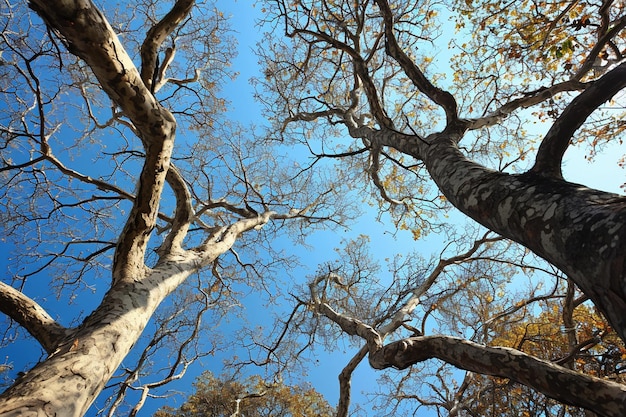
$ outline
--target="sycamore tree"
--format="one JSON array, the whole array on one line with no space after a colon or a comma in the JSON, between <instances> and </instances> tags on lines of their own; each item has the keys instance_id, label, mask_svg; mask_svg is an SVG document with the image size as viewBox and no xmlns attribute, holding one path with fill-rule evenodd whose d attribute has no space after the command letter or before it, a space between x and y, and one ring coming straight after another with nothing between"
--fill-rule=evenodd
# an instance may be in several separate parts
<instances>
[{"instance_id":1,"label":"sycamore tree","mask_svg":"<svg viewBox=\"0 0 626 417\"><path fill-rule=\"evenodd\" d=\"M302 224L317 225L330 218L340 223L344 212L340 186L324 188L323 174L310 172L295 175L277 147L257 146L255 138L224 118L225 102L219 95L220 87L235 74L229 68L234 43L223 15L212 4L183 0L172 2L104 3L102 9L90 1L3 1L0 75L2 110L0 118L2 198L0 203L3 243L13 247L8 271L0 286L0 310L6 315L3 344L17 339L26 330L45 352L35 366L18 377L0 398L0 415L38 415L83 416L145 330L144 350L118 372L111 385L118 388L110 400L108 413L112 416L130 388L142 393L130 414L135 415L153 389L179 378L195 359L220 348L212 328L238 305L245 285L262 294L269 292L277 264L290 261L280 253L273 253L267 243L289 225L291 234L298 237ZM47 284L65 307L47 311L45 298ZM160 371L158 378L137 384L151 363ZM157 310L163 299L175 292L172 302ZM156 352L165 348L169 353L157 360ZM197 333L208 330L200 347Z\"/></svg>"},{"instance_id":2,"label":"sycamore tree","mask_svg":"<svg viewBox=\"0 0 626 417\"><path fill-rule=\"evenodd\" d=\"M387 212L401 229L410 229L417 238L446 226L441 217L452 206L496 235L475 240L479 246L498 236L532 252L552 266L542 268L560 281L551 297L564 300L569 291L579 291L583 300L590 300L622 341L626 336L626 210L624 196L568 182L563 173L564 155L573 146L586 147L589 161L605 147L622 143L625 127L623 89L626 85L626 5L619 1L513 2L479 1L276 1L267 2L265 24L271 28L261 50L265 77L259 80L259 94L273 123L272 136L281 143L306 146L312 154L312 167L324 157L342 161L345 172L364 180L363 189L377 198L379 210ZM346 376L367 355L372 368L415 369L433 357L472 373L495 376L528 386L560 402L590 409L599 415L618 416L626 414L626 386L593 372L586 374L558 359L561 355L539 355L537 351L520 352L527 344L490 346L495 331L505 332L505 327L483 331L484 338L394 333L427 296L424 278L389 299L390 290L377 292L388 300L368 307L374 293L357 289L381 272L361 273L331 265L321 270L298 300L300 311L313 311L314 324L323 316L327 324L309 325L309 333L327 332L328 322L365 344L348 366ZM490 273L473 312L486 309L499 293ZM453 415L474 415L459 399L453 392L446 409ZM581 351L582 335L570 332L567 350L574 359ZM474 282L475 274L461 275L449 292ZM438 274L440 262L454 264L465 260L444 256L427 271ZM536 296L516 300L504 310L512 312ZM507 254L497 251L485 258L505 263ZM477 249L470 242L462 252L469 258ZM484 313L475 325L495 317ZM455 319L461 323L465 317L461 309ZM572 310L571 301L559 308ZM474 394L485 392L473 385ZM398 390L387 394L398 398Z\"/></svg>"}]
</instances>

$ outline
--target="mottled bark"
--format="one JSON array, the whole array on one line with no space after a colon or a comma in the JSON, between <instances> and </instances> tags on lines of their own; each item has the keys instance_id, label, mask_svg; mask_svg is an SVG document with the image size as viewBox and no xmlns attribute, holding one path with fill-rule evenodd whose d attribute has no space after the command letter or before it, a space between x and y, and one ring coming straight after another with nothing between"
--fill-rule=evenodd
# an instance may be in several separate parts
<instances>
[{"instance_id":1,"label":"mottled bark","mask_svg":"<svg viewBox=\"0 0 626 417\"><path fill-rule=\"evenodd\" d=\"M168 63L166 59L160 67L158 60L158 55L159 49L169 34L180 24L182 20L188 16L195 2L194 0L178 0L168 14L149 30L140 50L142 64L141 67L141 77L145 85L150 91L155 92L159 80L154 78L156 74L158 79L162 75L161 68L166 69Z\"/></svg>"},{"instance_id":2,"label":"mottled bark","mask_svg":"<svg viewBox=\"0 0 626 417\"><path fill-rule=\"evenodd\" d=\"M623 63L612 70L589 86L571 102L554 123L542 141L537 153L535 164L530 171L544 176L548 176L563 179L561 169L563 156L569 147L572 136L598 107L612 98L626 85L626 63Z\"/></svg>"},{"instance_id":3,"label":"mottled bark","mask_svg":"<svg viewBox=\"0 0 626 417\"><path fill-rule=\"evenodd\" d=\"M3 287L0 296L6 303L3 310L30 331L50 354L48 358L37 365L0 396L0 416L42 415L79 416L84 414L138 339L156 308L170 293L192 273L209 264L230 249L242 232L265 225L275 213L268 212L212 229L204 243L193 250L184 250L182 244L193 216L190 193L180 173L170 166L176 123L170 112L161 106L147 86L152 80L144 82L104 16L90 0L64 0L50 1L32 0L30 4L73 53L88 63L103 89L130 120L145 149L145 157L133 206L117 244L113 264L111 287L102 302L80 326L74 329L63 329L35 304L30 302L18 291ZM176 212L159 253L160 260L152 270L145 265L145 251L157 219L162 191L167 180L176 198ZM167 21L150 32L146 52L153 57L162 39L189 11L193 1L182 1L163 19ZM293 216L301 214L295 210Z\"/></svg>"},{"instance_id":4,"label":"mottled bark","mask_svg":"<svg viewBox=\"0 0 626 417\"><path fill-rule=\"evenodd\" d=\"M3 282L0 282L0 311L5 314L27 330L41 345L49 354L57 347L59 342L67 336L68 331L48 314L39 304L21 292Z\"/></svg>"},{"instance_id":5,"label":"mottled bark","mask_svg":"<svg viewBox=\"0 0 626 417\"><path fill-rule=\"evenodd\" d=\"M563 403L592 410L598 415L608 417L621 417L626 415L626 389L624 385L579 373L540 359L511 348L493 347L483 346L467 340L446 336L412 337L381 347L374 355L370 354L370 363L376 370L391 367L403 369L423 360L435 358L439 359L463 369L482 374L507 378L535 389Z\"/></svg>"},{"instance_id":6,"label":"mottled bark","mask_svg":"<svg viewBox=\"0 0 626 417\"><path fill-rule=\"evenodd\" d=\"M345 122L353 137L366 138L374 147L389 146L423 161L441 191L455 207L486 227L527 247L565 272L603 312L620 336L626 341L626 241L626 198L564 181L561 175L562 156L569 145L572 136L594 110L626 86L626 63L622 63L597 80L587 85L582 93L572 101L545 137L538 151L536 164L529 172L519 175L510 175L488 169L466 158L459 150L457 145L468 128L481 124L477 122L458 118L456 102L448 93L434 87L400 48L394 37L392 16L387 2L379 0L385 24L387 53L395 59L417 88L445 110L447 118L446 130L423 139L382 128L379 131L360 125L350 113L346 113ZM568 88L583 88L576 78Z\"/></svg>"},{"instance_id":7,"label":"mottled bark","mask_svg":"<svg viewBox=\"0 0 626 417\"><path fill-rule=\"evenodd\" d=\"M599 415L607 417L620 417L626 415L626 386L610 381L583 374L510 348L484 346L464 339L448 336L423 336L407 338L383 346L383 335L362 321L337 313L327 304L317 299L316 310L338 325L347 334L359 336L366 341L370 365L375 369L384 369L388 368L405 369L419 362L434 358L442 360L462 369L482 374L507 378L535 389L550 397L567 404L592 410ZM347 404L343 404L343 411L347 410ZM350 387L344 382L345 388Z\"/></svg>"},{"instance_id":8,"label":"mottled bark","mask_svg":"<svg viewBox=\"0 0 626 417\"><path fill-rule=\"evenodd\" d=\"M487 63L506 59L507 38L497 39L503 44L497 55L487 57L465 74L461 68L454 76L463 97L464 106L459 106L454 96L426 75L427 61L414 57L425 43L418 42L422 21L426 27L433 22L403 10L402 5L382 0L375 0L376 8L356 3L327 8L311 4L308 15L290 11L289 3L278 1L285 33L299 41L289 45L297 49L293 56L305 57L306 65L291 61L293 70L274 57L276 48L266 55L269 70L282 70L307 87L302 89L294 82L270 86L278 90L280 108L286 114L281 132L288 123L328 120L328 124L343 123L351 137L364 144L360 151L370 152L370 177L383 199L394 206L404 202L389 191L401 187L384 187L379 174L379 158L386 148L393 148L424 163L431 177L448 200L462 212L494 232L520 243L559 268L599 307L622 338L626 341L626 198L564 181L561 172L562 158L576 132L599 107L626 86L626 62L601 75L610 65L591 72L592 64L602 51L611 49L616 58L612 63L624 62L621 50L616 42L626 24L621 9L613 9L614 1L605 2L598 9L601 21L597 31L597 46L578 53L586 59L582 65L572 62L574 75L566 80L568 70L546 75L545 86L532 82L515 90L518 81L532 74L521 74L513 83L503 82L502 87ZM462 368L485 374L516 378L517 371L525 366L529 370L515 379L565 403L586 407L604 415L626 415L624 405L626 395L622 387L586 377L533 358L512 350L495 350L449 338L416 338L382 347L385 333L352 317L343 316L312 291L316 311L339 324L344 332L366 339L372 365L377 368L409 366L421 360L438 358ZM467 131L498 125L516 111L552 101L559 105L572 93L582 91L560 115L542 142L534 168L525 174L513 175L489 169L465 157L458 147ZM487 149L495 132L485 132L486 138L463 144L472 149ZM445 129L428 131L429 126L438 126L438 115L430 110L433 106L445 112ZM316 71L319 67L336 72L338 81L329 79L327 85ZM341 58L315 57L320 44ZM343 393L349 389L348 380L352 365L341 376ZM484 115L470 119L459 113L463 107L471 113ZM494 87L478 87L484 80L492 78ZM564 13L551 24L562 25ZM472 60L456 62L462 68ZM342 413L347 411L347 404L340 403ZM484 20L476 29L486 29ZM466 85L462 75L470 75ZM543 47L550 37L546 34Z\"/></svg>"},{"instance_id":9,"label":"mottled bark","mask_svg":"<svg viewBox=\"0 0 626 417\"><path fill-rule=\"evenodd\" d=\"M110 289L99 306L84 322L80 327L72 331L50 356L17 380L0 398L0 416L38 415L43 416L82 416L87 410L139 337L159 303L181 282L196 269L194 259L190 257L159 266L142 281L127 283L121 283Z\"/></svg>"},{"instance_id":10,"label":"mottled bark","mask_svg":"<svg viewBox=\"0 0 626 417\"><path fill-rule=\"evenodd\" d=\"M559 179L548 178L531 173L512 175L490 170L467 159L458 149L454 140L442 137L423 147L424 160L433 178L446 197L460 210L486 227L527 247L565 272L602 311L622 338L626 339L626 287L625 283L626 263L626 197L591 189Z\"/></svg>"},{"instance_id":11,"label":"mottled bark","mask_svg":"<svg viewBox=\"0 0 626 417\"><path fill-rule=\"evenodd\" d=\"M149 236L156 224L160 198L166 178L173 146L176 123L170 112L162 107L142 80L138 71L102 12L90 0L69 0L47 1L31 0L30 5L58 35L66 44L68 50L82 59L88 64L103 89L131 121L144 145L146 155L138 183L138 190L129 216L118 241L113 264L113 282L136 279L145 273L143 262Z\"/></svg>"},{"instance_id":12,"label":"mottled bark","mask_svg":"<svg viewBox=\"0 0 626 417\"><path fill-rule=\"evenodd\" d=\"M16 381L14 385L0 396L0 416L40 415L45 416L82 416L86 411L140 336L158 305L181 283L191 274L205 266L230 249L242 232L265 225L275 213L267 212L253 219L245 219L217 231L199 248L175 255L164 256L154 269L141 279L130 281L121 281L112 286L97 309L77 328L67 332L67 336L48 357Z\"/></svg>"},{"instance_id":13,"label":"mottled bark","mask_svg":"<svg viewBox=\"0 0 626 417\"><path fill-rule=\"evenodd\" d=\"M626 340L626 209L626 197L588 188L582 185L570 183L560 178L560 160L565 144L576 128L562 126L577 116L584 119L596 107L617 92L619 88L599 91L593 84L588 93L582 93L580 99L574 100L563 116L563 123L550 130L546 137L546 145L540 151L538 162L534 169L526 173L514 175L492 170L470 160L462 154L457 145L470 123L460 119L442 132L423 139L385 130L377 132L370 128L348 125L353 136L366 137L377 146L389 146L423 161L440 190L453 205L470 217L496 233L520 243L562 270L593 300L622 338ZM626 63L608 73L598 85L602 86L609 82L621 87L626 83L623 75L626 70ZM585 120L578 120L575 125L579 126ZM557 162L545 162L554 157Z\"/></svg>"}]
</instances>

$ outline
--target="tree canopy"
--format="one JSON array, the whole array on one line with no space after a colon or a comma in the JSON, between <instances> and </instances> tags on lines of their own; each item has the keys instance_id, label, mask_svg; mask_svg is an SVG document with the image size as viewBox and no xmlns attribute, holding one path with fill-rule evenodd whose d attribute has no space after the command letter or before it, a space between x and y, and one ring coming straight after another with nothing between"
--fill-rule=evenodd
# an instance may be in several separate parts
<instances>
[{"instance_id":1,"label":"tree canopy","mask_svg":"<svg viewBox=\"0 0 626 417\"><path fill-rule=\"evenodd\" d=\"M257 127L242 126L228 109L227 90L238 69L232 67L236 33L215 3L189 1L94 4L91 0L5 1L0 39L1 226L4 242L12 248L5 279L0 284L0 309L6 317L3 344L37 342L43 352L36 365L17 376L0 398L0 415L45 414L83 416L104 389L103 414L137 414L151 396L160 395L200 359L228 351L232 370L262 367L265 375L303 378L311 350L343 348L354 353L339 375L338 417L366 411L353 403L351 384L356 367L366 358L380 376L370 404L383 414L429 408L439 415L582 415L584 408L604 417L626 414L626 389L621 373L626 351L626 201L622 195L569 182L563 168L569 148L583 147L590 162L605 149L618 150L625 134L623 89L626 85L626 6L622 1L439 1L270 0L257 4L263 36L256 51L262 69L253 81L264 118ZM318 230L346 235L334 258L310 265L300 249ZM240 308L255 302L254 312L273 309L272 323L261 329L245 323L230 339L220 324L250 314ZM404 245L389 256L372 224L354 226L360 222L379 222ZM200 393L217 385L243 387L208 375L196 385ZM281 404L276 386L259 400ZM272 377L243 384L257 389ZM62 309L42 296L42 291L64 304ZM289 395L308 397L309 391L294 390ZM245 356L232 352L237 342Z\"/></svg>"},{"instance_id":2,"label":"tree canopy","mask_svg":"<svg viewBox=\"0 0 626 417\"><path fill-rule=\"evenodd\" d=\"M320 394L309 388L300 386L290 387L280 382L268 383L257 375L249 378L242 383L227 377L216 377L209 373L203 373L194 384L195 391L182 406L175 410L169 406L155 413L154 417L201 417L205 416L222 417L235 417L239 416L254 417L300 417L312 416L329 417L333 415L333 410Z\"/></svg>"}]
</instances>

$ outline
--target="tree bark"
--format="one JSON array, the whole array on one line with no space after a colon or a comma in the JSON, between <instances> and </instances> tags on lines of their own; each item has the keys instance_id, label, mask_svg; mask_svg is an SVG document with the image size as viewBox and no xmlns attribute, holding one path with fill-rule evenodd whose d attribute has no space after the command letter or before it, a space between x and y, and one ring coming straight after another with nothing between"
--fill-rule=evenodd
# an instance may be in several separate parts
<instances>
[{"instance_id":1,"label":"tree bark","mask_svg":"<svg viewBox=\"0 0 626 417\"><path fill-rule=\"evenodd\" d=\"M621 417L626 415L626 389L624 385L576 372L510 348L484 346L463 339L447 336L429 336L404 339L387 345L370 355L370 364L377 369L392 367L403 369L422 361L433 358L437 358L460 368L482 374L502 377L531 387L563 403L592 410L600 416L609 417Z\"/></svg>"},{"instance_id":2,"label":"tree bark","mask_svg":"<svg viewBox=\"0 0 626 417\"><path fill-rule=\"evenodd\" d=\"M605 315L618 334L626 341L626 279L626 197L593 189L556 178L549 178L532 173L512 175L491 170L469 160L460 152L453 138L442 136L427 145L421 146L423 159L432 177L442 192L455 207L486 227L527 247L565 272L597 306Z\"/></svg>"},{"instance_id":3,"label":"tree bark","mask_svg":"<svg viewBox=\"0 0 626 417\"><path fill-rule=\"evenodd\" d=\"M605 417L621 417L626 415L626 386L621 384L580 373L511 348L484 346L468 340L449 336L423 336L406 338L383 346L383 337L374 328L359 320L336 312L331 307L314 296L314 304L317 311L341 327L345 333L363 338L367 344L370 365L375 369L384 369L388 368L405 369L419 362L435 358L442 360L459 368L481 374L507 378L537 390L545 395L563 403L585 408Z\"/></svg>"},{"instance_id":4,"label":"tree bark","mask_svg":"<svg viewBox=\"0 0 626 417\"><path fill-rule=\"evenodd\" d=\"M120 281L112 286L97 309L63 340L47 359L37 365L18 380L0 396L0 416L49 416L80 417L84 414L136 342L159 304L191 274L210 264L219 256L229 250L242 233L265 225L272 217L287 218L298 215L299 211L289 215L278 215L274 212L266 212L254 218L243 219L216 231L199 247L182 253L162 255L161 260L155 268L143 274L138 274L135 280Z\"/></svg>"},{"instance_id":5,"label":"tree bark","mask_svg":"<svg viewBox=\"0 0 626 417\"><path fill-rule=\"evenodd\" d=\"M120 283L109 290L99 307L47 358L21 377L0 396L0 416L51 416L78 417L84 415L89 407L138 339L160 302L197 267L192 256L188 258L166 263L158 267L143 279L130 283Z\"/></svg>"}]
</instances>

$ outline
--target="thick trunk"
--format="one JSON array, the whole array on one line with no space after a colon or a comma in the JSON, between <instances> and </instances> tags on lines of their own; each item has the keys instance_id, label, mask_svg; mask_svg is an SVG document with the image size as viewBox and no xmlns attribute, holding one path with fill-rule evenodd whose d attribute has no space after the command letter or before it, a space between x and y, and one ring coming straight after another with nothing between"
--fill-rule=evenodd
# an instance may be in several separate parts
<instances>
[{"instance_id":1,"label":"thick trunk","mask_svg":"<svg viewBox=\"0 0 626 417\"><path fill-rule=\"evenodd\" d=\"M441 138L426 146L421 146L422 156L430 173L440 189L453 205L472 218L490 229L527 247L565 272L594 302L603 312L616 331L626 341L626 287L625 283L626 261L626 197L599 191L561 180L548 178L533 174L511 175L487 169L465 158L451 139Z\"/></svg>"},{"instance_id":2,"label":"thick trunk","mask_svg":"<svg viewBox=\"0 0 626 417\"><path fill-rule=\"evenodd\" d=\"M191 262L181 263L163 265L140 281L120 284L112 288L106 295L101 305L84 322L69 339L47 358L17 380L15 384L0 396L0 416L83 416L139 337L159 303L181 282L185 279L194 268Z\"/></svg>"}]
</instances>

